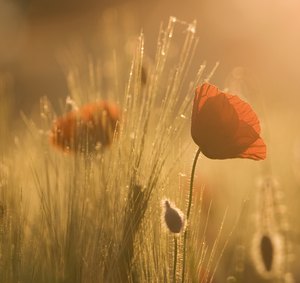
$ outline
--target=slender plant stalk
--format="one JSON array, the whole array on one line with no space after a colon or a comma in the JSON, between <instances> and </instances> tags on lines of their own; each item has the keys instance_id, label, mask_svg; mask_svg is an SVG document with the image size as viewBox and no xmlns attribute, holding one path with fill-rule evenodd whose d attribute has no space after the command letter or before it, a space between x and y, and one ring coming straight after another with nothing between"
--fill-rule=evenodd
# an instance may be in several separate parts
<instances>
[{"instance_id":1,"label":"slender plant stalk","mask_svg":"<svg viewBox=\"0 0 300 283\"><path fill-rule=\"evenodd\" d=\"M174 258L173 273L173 283L176 283L176 273L177 269L176 271L177 267L177 253L178 247L177 238L178 237L174 236Z\"/></svg>"},{"instance_id":2,"label":"slender plant stalk","mask_svg":"<svg viewBox=\"0 0 300 283\"><path fill-rule=\"evenodd\" d=\"M187 235L188 229L189 227L188 222L191 210L192 203L193 187L195 171L198 159L199 156L201 152L200 148L199 147L194 158L191 174L190 185L189 194L187 211L186 215L186 219L187 225L186 229L184 233L183 255L182 272L182 283L183 283L185 279L185 275L186 257L186 251Z\"/></svg>"}]
</instances>

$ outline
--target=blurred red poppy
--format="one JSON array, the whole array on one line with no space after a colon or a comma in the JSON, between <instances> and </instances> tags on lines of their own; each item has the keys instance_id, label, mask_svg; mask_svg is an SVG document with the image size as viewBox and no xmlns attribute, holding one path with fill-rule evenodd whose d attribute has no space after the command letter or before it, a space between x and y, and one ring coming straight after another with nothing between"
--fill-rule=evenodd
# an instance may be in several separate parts
<instances>
[{"instance_id":1,"label":"blurred red poppy","mask_svg":"<svg viewBox=\"0 0 300 283\"><path fill-rule=\"evenodd\" d=\"M247 158L257 160L261 160L266 158L266 146L260 135L260 127L259 120L249 104L243 101L237 96L221 92L217 87L205 82L202 86L197 88L195 94L192 116L191 134L194 141L199 147L203 154L209 158L214 159L241 158Z\"/></svg>"},{"instance_id":2,"label":"blurred red poppy","mask_svg":"<svg viewBox=\"0 0 300 283\"><path fill-rule=\"evenodd\" d=\"M95 151L98 148L105 147L111 144L120 116L120 110L115 104L105 101L98 101L98 102L87 104L82 107L78 110L70 112L56 119L53 123L50 136L50 140L53 145L65 151L80 152L87 153Z\"/></svg>"}]
</instances>

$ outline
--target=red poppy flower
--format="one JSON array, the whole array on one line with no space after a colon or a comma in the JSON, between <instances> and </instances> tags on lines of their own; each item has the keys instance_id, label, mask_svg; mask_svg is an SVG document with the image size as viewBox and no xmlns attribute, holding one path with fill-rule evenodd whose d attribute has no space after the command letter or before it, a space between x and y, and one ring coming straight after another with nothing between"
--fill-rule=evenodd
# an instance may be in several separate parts
<instances>
[{"instance_id":1,"label":"red poppy flower","mask_svg":"<svg viewBox=\"0 0 300 283\"><path fill-rule=\"evenodd\" d=\"M208 83L204 83L202 86L197 88L195 94L192 116L191 134L194 141L199 147L203 154L209 158L216 159L239 158L248 158L256 160L266 159L266 146L260 136L260 129L259 120L249 104L243 101L237 96L221 92L218 88Z\"/></svg>"},{"instance_id":2,"label":"red poppy flower","mask_svg":"<svg viewBox=\"0 0 300 283\"><path fill-rule=\"evenodd\" d=\"M99 101L97 102L85 105L78 110L70 112L58 118L53 122L53 126L51 130L50 140L53 145L65 151L82 152L86 153L95 151L98 146L107 146L111 144L115 130L116 130L118 120L120 119L120 113L119 108L115 105L106 101Z\"/></svg>"}]
</instances>

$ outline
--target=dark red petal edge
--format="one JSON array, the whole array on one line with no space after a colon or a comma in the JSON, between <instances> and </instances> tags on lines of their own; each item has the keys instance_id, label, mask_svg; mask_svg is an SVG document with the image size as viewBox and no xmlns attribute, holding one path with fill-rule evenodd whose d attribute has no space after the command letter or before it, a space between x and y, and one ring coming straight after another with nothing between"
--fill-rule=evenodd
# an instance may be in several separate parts
<instances>
[{"instance_id":1,"label":"dark red petal edge","mask_svg":"<svg viewBox=\"0 0 300 283\"><path fill-rule=\"evenodd\" d=\"M240 154L239 155L240 158L247 158L255 160L264 160L266 157L266 146L262 138L258 138L255 142L248 147L245 151Z\"/></svg>"},{"instance_id":2,"label":"dark red petal edge","mask_svg":"<svg viewBox=\"0 0 300 283\"><path fill-rule=\"evenodd\" d=\"M252 127L259 135L261 131L261 130L259 121L257 116L252 108L248 103L241 100L238 96L227 94L225 94L229 101L233 106L237 112L239 119L243 121Z\"/></svg>"}]
</instances>

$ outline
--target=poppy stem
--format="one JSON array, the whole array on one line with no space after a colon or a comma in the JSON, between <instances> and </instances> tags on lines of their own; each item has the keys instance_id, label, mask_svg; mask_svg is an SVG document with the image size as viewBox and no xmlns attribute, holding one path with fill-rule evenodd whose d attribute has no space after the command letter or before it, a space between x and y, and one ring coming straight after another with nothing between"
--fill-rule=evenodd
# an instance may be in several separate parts
<instances>
[{"instance_id":1,"label":"poppy stem","mask_svg":"<svg viewBox=\"0 0 300 283\"><path fill-rule=\"evenodd\" d=\"M199 147L194 158L191 174L190 183L189 194L188 201L188 205L187 209L186 218L187 225L186 229L184 233L183 254L182 271L182 280L181 282L183 283L185 279L185 275L186 257L186 251L187 235L188 229L189 227L188 222L191 210L192 203L193 187L195 171L198 159L199 156L201 152L200 148Z\"/></svg>"},{"instance_id":2,"label":"poppy stem","mask_svg":"<svg viewBox=\"0 0 300 283\"><path fill-rule=\"evenodd\" d=\"M173 273L173 282L176 283L176 277L177 261L177 251L178 249L177 238L178 237L174 236L174 258Z\"/></svg>"},{"instance_id":3,"label":"poppy stem","mask_svg":"<svg viewBox=\"0 0 300 283\"><path fill-rule=\"evenodd\" d=\"M186 219L188 221L190 214L192 202L193 188L194 179L195 171L198 159L199 156L201 152L200 148L198 148L198 149L195 156L193 163L191 175L190 182L189 197L188 202L188 206L187 210Z\"/></svg>"}]
</instances>

